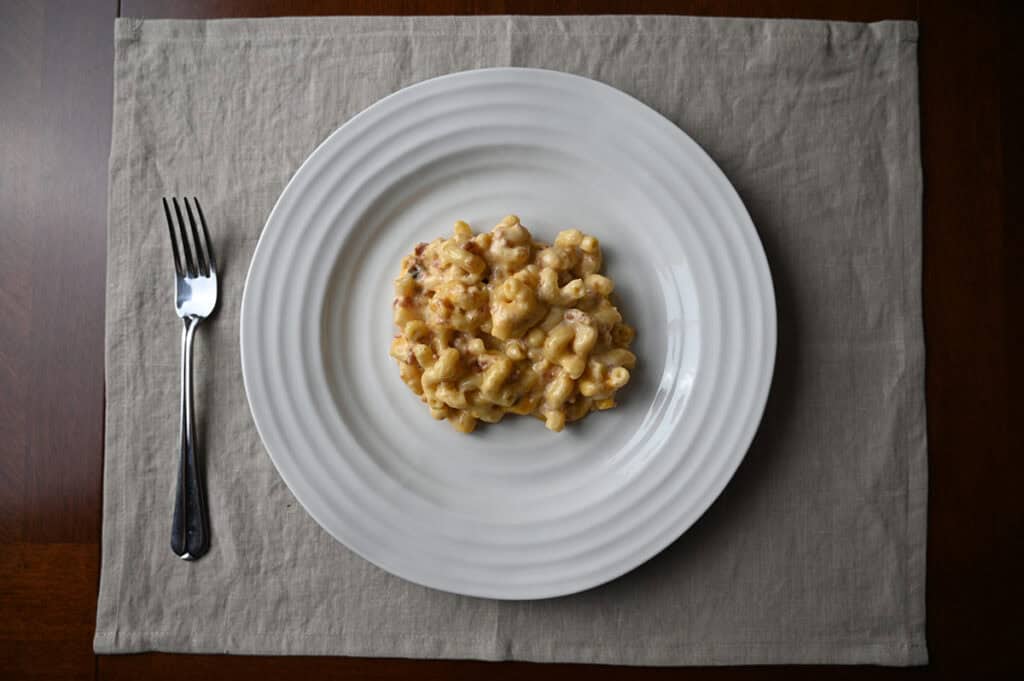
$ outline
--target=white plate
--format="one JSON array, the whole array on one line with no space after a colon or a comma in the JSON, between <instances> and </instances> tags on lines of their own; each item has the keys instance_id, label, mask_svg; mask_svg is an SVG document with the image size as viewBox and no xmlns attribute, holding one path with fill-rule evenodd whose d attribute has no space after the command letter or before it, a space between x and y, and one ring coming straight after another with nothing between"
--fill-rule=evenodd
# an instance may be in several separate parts
<instances>
[{"instance_id":1,"label":"white plate","mask_svg":"<svg viewBox=\"0 0 1024 681\"><path fill-rule=\"evenodd\" d=\"M446 591L493 598L528 599L568 594L601 584L636 567L675 540L707 509L735 472L755 432L768 394L777 342L774 295L766 259L751 220L726 177L692 139L649 107L611 87L577 76L535 69L489 69L452 74L410 86L374 104L333 133L301 166L273 208L253 258L241 307L241 358L250 407L263 442L285 482L313 518L354 552L399 577ZM390 349L392 284L402 256L418 242L448 234L457 218L486 231L508 213L515 213L541 239L571 225L600 237L626 320L637 328L638 367L616 410L591 415L557 435L532 418L512 417L467 436L436 420L400 380Z\"/></svg>"}]
</instances>

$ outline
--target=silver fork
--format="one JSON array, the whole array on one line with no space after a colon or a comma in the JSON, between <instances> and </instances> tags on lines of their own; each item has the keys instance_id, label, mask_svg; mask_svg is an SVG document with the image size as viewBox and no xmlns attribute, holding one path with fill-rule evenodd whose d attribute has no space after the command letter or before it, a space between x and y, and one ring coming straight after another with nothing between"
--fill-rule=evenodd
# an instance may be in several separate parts
<instances>
[{"instance_id":1,"label":"silver fork","mask_svg":"<svg viewBox=\"0 0 1024 681\"><path fill-rule=\"evenodd\" d=\"M188 229L177 199L162 199L172 247L175 269L175 309L184 324L181 349L181 381L180 460L172 528L171 549L183 560L195 560L205 554L209 545L209 527L204 490L198 463L193 395L193 341L198 324L212 313L217 304L218 288L215 261L205 218L197 198L193 197L195 215L187 198L183 199L188 222Z\"/></svg>"}]
</instances>

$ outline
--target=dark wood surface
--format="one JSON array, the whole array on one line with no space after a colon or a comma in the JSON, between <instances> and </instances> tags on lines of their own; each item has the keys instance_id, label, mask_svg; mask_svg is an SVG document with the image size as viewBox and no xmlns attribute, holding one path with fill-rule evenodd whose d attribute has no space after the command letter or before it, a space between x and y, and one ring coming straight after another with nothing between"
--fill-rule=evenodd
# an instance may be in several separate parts
<instances>
[{"instance_id":1,"label":"dark wood surface","mask_svg":"<svg viewBox=\"0 0 1024 681\"><path fill-rule=\"evenodd\" d=\"M1018 351L1024 346L1019 315L1024 294L1016 268L1022 264L1021 209L1016 199L1021 161L1022 15L1016 4L856 0L641 0L637 2L564 0L67 0L0 0L0 542L0 679L165 679L196 678L499 679L575 677L591 679L748 678L959 677L1019 667L1023 586L1016 561L1024 531L1024 504L1019 497L1024 445ZM919 20L923 161L925 173L924 268L930 492L928 564L928 640L932 662L927 668L906 670L864 667L812 668L620 668L603 666L330 658L273 658L173 655L93 656L91 649L98 579L103 417L103 302L107 175L111 111L112 20L115 16L196 17L323 14L612 13L633 11L707 15L818 18L866 21L893 18Z\"/></svg>"}]
</instances>

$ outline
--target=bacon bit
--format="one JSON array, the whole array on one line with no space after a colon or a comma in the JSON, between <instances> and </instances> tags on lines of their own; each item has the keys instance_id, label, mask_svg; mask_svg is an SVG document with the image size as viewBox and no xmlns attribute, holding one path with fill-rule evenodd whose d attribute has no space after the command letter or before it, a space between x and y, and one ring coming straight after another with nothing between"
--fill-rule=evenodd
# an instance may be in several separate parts
<instances>
[{"instance_id":1,"label":"bacon bit","mask_svg":"<svg viewBox=\"0 0 1024 681\"><path fill-rule=\"evenodd\" d=\"M426 242L421 242L416 245L414 252L416 256L421 256L424 251L428 245Z\"/></svg>"},{"instance_id":2,"label":"bacon bit","mask_svg":"<svg viewBox=\"0 0 1024 681\"><path fill-rule=\"evenodd\" d=\"M479 245L475 242L471 241L467 241L462 247L466 251L478 256L482 255L482 250Z\"/></svg>"},{"instance_id":3,"label":"bacon bit","mask_svg":"<svg viewBox=\"0 0 1024 681\"><path fill-rule=\"evenodd\" d=\"M575 308L571 308L566 311L564 315L564 319L571 322L575 322L582 321L587 315L580 310Z\"/></svg>"},{"instance_id":4,"label":"bacon bit","mask_svg":"<svg viewBox=\"0 0 1024 681\"><path fill-rule=\"evenodd\" d=\"M394 300L393 306L407 309L413 306L413 302L411 296L402 296Z\"/></svg>"}]
</instances>

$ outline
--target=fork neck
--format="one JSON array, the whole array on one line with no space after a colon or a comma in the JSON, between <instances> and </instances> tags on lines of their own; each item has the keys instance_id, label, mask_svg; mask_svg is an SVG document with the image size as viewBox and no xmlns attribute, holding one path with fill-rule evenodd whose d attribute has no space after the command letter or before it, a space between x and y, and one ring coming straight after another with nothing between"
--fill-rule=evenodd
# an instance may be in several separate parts
<instances>
[{"instance_id":1,"label":"fork neck","mask_svg":"<svg viewBox=\"0 0 1024 681\"><path fill-rule=\"evenodd\" d=\"M183 324L182 342L183 362L183 373L182 380L184 384L186 378L185 373L190 373L191 367L191 360L193 341L195 336L195 332L202 318L195 316L187 316L182 318Z\"/></svg>"}]
</instances>

